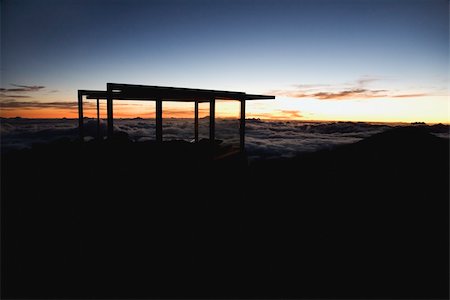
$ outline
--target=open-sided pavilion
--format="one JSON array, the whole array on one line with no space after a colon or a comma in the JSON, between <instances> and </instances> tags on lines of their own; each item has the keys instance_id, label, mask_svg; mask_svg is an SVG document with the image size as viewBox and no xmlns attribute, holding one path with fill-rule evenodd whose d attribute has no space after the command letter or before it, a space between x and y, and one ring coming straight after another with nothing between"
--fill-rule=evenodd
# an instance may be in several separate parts
<instances>
[{"instance_id":1,"label":"open-sided pavilion","mask_svg":"<svg viewBox=\"0 0 450 300\"><path fill-rule=\"evenodd\" d=\"M125 84L111 83L107 83L107 87L106 91L96 90L78 90L78 104L80 137L84 138L83 109L83 96L88 100L97 100L97 118L99 127L100 119L99 100L106 100L107 114L107 136L112 138L113 132L113 100L127 100L156 101L156 107L155 115L156 125L156 142L163 142L162 125L163 119L162 117L163 101L188 102L194 102L195 108L194 117L195 141L198 142L198 129L199 103L209 103L209 138L211 142L215 141L215 100L240 101L240 131L240 147L243 151L245 144L245 109L247 100L256 100L275 99L275 96L248 94L241 92L236 92L216 90L197 89L155 86Z\"/></svg>"}]
</instances>

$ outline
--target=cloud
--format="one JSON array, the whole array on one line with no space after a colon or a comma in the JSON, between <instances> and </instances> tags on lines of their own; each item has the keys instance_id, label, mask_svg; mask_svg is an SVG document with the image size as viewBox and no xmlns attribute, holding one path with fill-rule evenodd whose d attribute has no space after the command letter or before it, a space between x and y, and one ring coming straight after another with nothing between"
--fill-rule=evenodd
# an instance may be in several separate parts
<instances>
[{"instance_id":1,"label":"cloud","mask_svg":"<svg viewBox=\"0 0 450 300\"><path fill-rule=\"evenodd\" d=\"M268 159L284 157L292 157L300 153L311 152L324 149L330 149L339 145L353 143L377 133L390 129L393 125L358 122L319 122L248 119L246 127L246 149L250 159ZM73 139L78 138L77 119L25 119L19 118L7 119L3 118L1 122L0 130L2 141L1 145L2 151L29 147L34 143L49 142L61 138ZM155 122L153 118L148 119L136 118L134 119L115 119L114 126L115 130L124 132L134 141L155 140ZM194 119L169 119L163 120L163 135L165 141L174 139L190 141L194 138ZM239 121L235 119L216 119L216 137L226 144L239 145ZM93 137L97 135L97 120L88 118L85 122L85 133ZM448 138L449 126L440 124L428 127L437 135ZM208 127L209 123L207 118L200 118L199 123L199 132L200 138L208 138ZM101 121L101 134L106 135L106 122Z\"/></svg>"},{"instance_id":2,"label":"cloud","mask_svg":"<svg viewBox=\"0 0 450 300\"><path fill-rule=\"evenodd\" d=\"M293 98L314 98L320 100L339 100L362 99L368 99L375 98L388 97L388 90L373 90L357 88L349 89L337 91L321 91L317 92L277 90L268 92L276 95L288 97Z\"/></svg>"},{"instance_id":3,"label":"cloud","mask_svg":"<svg viewBox=\"0 0 450 300\"><path fill-rule=\"evenodd\" d=\"M291 118L301 118L303 117L300 112L301 111L295 110L280 110L280 111L282 114Z\"/></svg>"},{"instance_id":4,"label":"cloud","mask_svg":"<svg viewBox=\"0 0 450 300\"><path fill-rule=\"evenodd\" d=\"M375 76L363 75L365 76L362 76L358 79L352 82L338 85L344 88L353 89L365 89L368 84L374 82L379 81L383 78ZM321 84L293 84L292 86L297 89L297 90L306 92L307 91L315 91L320 90L326 88L331 88L336 87L336 85L320 83Z\"/></svg>"},{"instance_id":5,"label":"cloud","mask_svg":"<svg viewBox=\"0 0 450 300\"><path fill-rule=\"evenodd\" d=\"M400 94L392 96L392 97L397 98L412 98L428 96L430 95L426 93L417 93L415 94Z\"/></svg>"},{"instance_id":6,"label":"cloud","mask_svg":"<svg viewBox=\"0 0 450 300\"><path fill-rule=\"evenodd\" d=\"M293 87L300 89L310 89L326 87L330 86L330 84L294 84Z\"/></svg>"},{"instance_id":7,"label":"cloud","mask_svg":"<svg viewBox=\"0 0 450 300\"><path fill-rule=\"evenodd\" d=\"M251 159L287 157L291 157L299 153L331 148L341 144L352 143L374 134L390 128L388 125L376 125L367 123L337 122L273 121L247 120L246 133L246 149ZM18 119L2 119L1 133L2 139L2 149L13 149L29 147L34 143L51 141L62 137L74 139L78 136L77 119ZM136 119L116 119L114 123L115 130L125 132L134 141L155 140L155 119ZM194 136L194 128L193 119L164 119L163 126L163 135L165 140L179 139L191 142ZM216 137L227 144L239 145L239 121L235 119L216 119ZM97 132L96 120L88 118L85 124L86 135L95 136ZM200 138L208 138L208 119L199 119L199 126ZM105 122L101 121L101 128L102 134L106 132ZM298 112L284 111L287 113L300 113Z\"/></svg>"},{"instance_id":8,"label":"cloud","mask_svg":"<svg viewBox=\"0 0 450 300\"><path fill-rule=\"evenodd\" d=\"M12 109L42 109L47 108L68 109L73 109L78 107L77 102L73 101L59 101L51 102L29 101L4 100L6 101L0 102L0 107L5 110ZM84 102L83 106L88 109L96 107L93 102Z\"/></svg>"},{"instance_id":9,"label":"cloud","mask_svg":"<svg viewBox=\"0 0 450 300\"><path fill-rule=\"evenodd\" d=\"M364 75L366 76L363 76L357 80L356 81L357 85L361 87L364 87L369 83L375 82L381 80L381 78L379 77Z\"/></svg>"},{"instance_id":10,"label":"cloud","mask_svg":"<svg viewBox=\"0 0 450 300\"><path fill-rule=\"evenodd\" d=\"M0 98L4 99L6 98L10 99L9 98L15 99L13 98L30 98L30 96L28 95L12 95L0 94Z\"/></svg>"},{"instance_id":11,"label":"cloud","mask_svg":"<svg viewBox=\"0 0 450 300\"><path fill-rule=\"evenodd\" d=\"M290 120L303 118L303 116L299 110L274 110L273 112L267 113L248 113L247 116L249 118L264 118L274 120L283 120L290 119Z\"/></svg>"},{"instance_id":12,"label":"cloud","mask_svg":"<svg viewBox=\"0 0 450 300\"><path fill-rule=\"evenodd\" d=\"M0 88L0 92L6 93L13 92L34 92L39 91L45 88L45 86L41 86L31 85L33 86L25 85L12 84L10 85L16 87L14 88Z\"/></svg>"},{"instance_id":13,"label":"cloud","mask_svg":"<svg viewBox=\"0 0 450 300\"><path fill-rule=\"evenodd\" d=\"M336 85L334 86L330 84L318 84L312 85L302 84L292 85L297 89L277 90L268 91L267 93L291 98L306 98L322 100L361 100L377 98L405 98L422 97L430 95L429 93L402 93L391 91L387 89L372 89L365 87L370 83L381 80L379 77L368 76L364 76L349 84Z\"/></svg>"},{"instance_id":14,"label":"cloud","mask_svg":"<svg viewBox=\"0 0 450 300\"><path fill-rule=\"evenodd\" d=\"M49 142L56 139L65 138L75 138L78 131L76 125L76 120L46 119L22 119L2 119L2 127L1 125L0 130L2 141L1 145L3 153L10 150L26 148L30 147L32 144L37 143Z\"/></svg>"},{"instance_id":15,"label":"cloud","mask_svg":"<svg viewBox=\"0 0 450 300\"><path fill-rule=\"evenodd\" d=\"M320 92L311 94L314 98L322 100L329 100L356 99L360 98L364 99L380 97L386 97L385 90L378 90L358 89L349 89L351 90L346 90L335 92Z\"/></svg>"}]
</instances>

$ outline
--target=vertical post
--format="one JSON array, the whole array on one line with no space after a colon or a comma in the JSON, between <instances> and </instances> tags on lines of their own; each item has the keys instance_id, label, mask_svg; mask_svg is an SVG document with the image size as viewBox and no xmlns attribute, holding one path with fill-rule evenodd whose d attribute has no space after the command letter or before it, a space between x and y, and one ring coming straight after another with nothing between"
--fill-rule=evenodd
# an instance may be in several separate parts
<instances>
[{"instance_id":1,"label":"vertical post","mask_svg":"<svg viewBox=\"0 0 450 300\"><path fill-rule=\"evenodd\" d=\"M199 140L199 118L198 120L199 114L199 102L197 101L195 101L195 116L194 120L195 134L195 139L194 137L196 144Z\"/></svg>"},{"instance_id":2,"label":"vertical post","mask_svg":"<svg viewBox=\"0 0 450 300\"><path fill-rule=\"evenodd\" d=\"M210 117L209 128L209 138L211 143L214 143L215 139L215 100L214 98L210 100Z\"/></svg>"},{"instance_id":3,"label":"vertical post","mask_svg":"<svg viewBox=\"0 0 450 300\"><path fill-rule=\"evenodd\" d=\"M240 151L243 152L245 151L245 108L246 100L244 99L240 99L240 122L239 126L240 136Z\"/></svg>"},{"instance_id":4,"label":"vertical post","mask_svg":"<svg viewBox=\"0 0 450 300\"><path fill-rule=\"evenodd\" d=\"M162 101L161 99L157 99L156 102L156 117L155 115L156 123L156 140L159 144L160 143L163 141L162 130Z\"/></svg>"},{"instance_id":5,"label":"vertical post","mask_svg":"<svg viewBox=\"0 0 450 300\"><path fill-rule=\"evenodd\" d=\"M100 139L100 111L99 98L97 98L97 104L96 102L97 106L97 139L101 140Z\"/></svg>"},{"instance_id":6,"label":"vertical post","mask_svg":"<svg viewBox=\"0 0 450 300\"><path fill-rule=\"evenodd\" d=\"M83 116L83 95L81 91L79 89L78 91L78 109L79 127L79 132L80 138L83 142L84 135L84 131Z\"/></svg>"},{"instance_id":7,"label":"vertical post","mask_svg":"<svg viewBox=\"0 0 450 300\"><path fill-rule=\"evenodd\" d=\"M112 138L113 134L113 106L112 91L108 83L107 88L107 134L108 138Z\"/></svg>"}]
</instances>

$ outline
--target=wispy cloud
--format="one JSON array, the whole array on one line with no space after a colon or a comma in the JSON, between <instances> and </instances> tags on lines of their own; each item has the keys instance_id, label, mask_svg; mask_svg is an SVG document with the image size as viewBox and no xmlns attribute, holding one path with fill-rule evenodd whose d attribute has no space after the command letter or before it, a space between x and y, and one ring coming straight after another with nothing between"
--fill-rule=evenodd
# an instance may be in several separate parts
<instances>
[{"instance_id":1,"label":"wispy cloud","mask_svg":"<svg viewBox=\"0 0 450 300\"><path fill-rule=\"evenodd\" d=\"M77 102L73 101L59 101L51 102L29 101L23 101L8 100L0 102L0 107L5 110L12 109L42 109L47 108L68 109L72 109L77 108ZM85 102L84 105L87 109L96 107L94 104L89 102Z\"/></svg>"},{"instance_id":2,"label":"wispy cloud","mask_svg":"<svg viewBox=\"0 0 450 300\"><path fill-rule=\"evenodd\" d=\"M10 99L19 98L30 98L30 96L28 95L14 95L0 94L0 98L2 99L6 98Z\"/></svg>"},{"instance_id":3,"label":"wispy cloud","mask_svg":"<svg viewBox=\"0 0 450 300\"><path fill-rule=\"evenodd\" d=\"M352 89L348 90L344 90L336 92L320 92L311 94L313 97L322 100L329 100L338 99L336 100L345 99L356 99L360 98L367 99L372 98L383 97L387 96L386 90L378 90L358 89Z\"/></svg>"},{"instance_id":4,"label":"wispy cloud","mask_svg":"<svg viewBox=\"0 0 450 300\"><path fill-rule=\"evenodd\" d=\"M299 110L280 110L281 114L282 114L287 117L294 118L302 118L303 116L300 112Z\"/></svg>"},{"instance_id":5,"label":"wispy cloud","mask_svg":"<svg viewBox=\"0 0 450 300\"><path fill-rule=\"evenodd\" d=\"M32 98L27 95L1 95L8 98L1 99L0 104L1 109L45 109L49 108L66 109L71 109L78 108L78 102L74 100L75 101L43 101L31 100L29 101L12 99L15 98ZM96 109L96 101L83 101L83 109L86 110ZM116 103L114 107L134 107L138 105L131 103Z\"/></svg>"},{"instance_id":6,"label":"wispy cloud","mask_svg":"<svg viewBox=\"0 0 450 300\"><path fill-rule=\"evenodd\" d=\"M391 96L391 97L398 98L412 98L428 96L430 94L424 93L416 93L414 94L400 94Z\"/></svg>"},{"instance_id":7,"label":"wispy cloud","mask_svg":"<svg viewBox=\"0 0 450 300\"><path fill-rule=\"evenodd\" d=\"M0 92L4 93L17 92L34 92L39 91L45 88L45 86L30 85L26 85L10 84L15 88L0 88Z\"/></svg>"},{"instance_id":8,"label":"wispy cloud","mask_svg":"<svg viewBox=\"0 0 450 300\"><path fill-rule=\"evenodd\" d=\"M325 87L329 87L331 85L329 84L293 84L292 86L299 89L312 89Z\"/></svg>"},{"instance_id":9,"label":"wispy cloud","mask_svg":"<svg viewBox=\"0 0 450 300\"><path fill-rule=\"evenodd\" d=\"M275 120L284 120L288 119L291 120L296 119L300 119L304 117L300 110L274 110L273 112L267 113L256 113L248 112L247 115L248 118L259 118Z\"/></svg>"},{"instance_id":10,"label":"wispy cloud","mask_svg":"<svg viewBox=\"0 0 450 300\"><path fill-rule=\"evenodd\" d=\"M341 85L321 84L309 85L311 84L301 84L293 85L296 89L276 90L268 91L269 94L273 94L278 96L282 96L292 98L306 98L322 100L361 100L377 98L410 98L423 97L431 94L423 92L417 93L403 93L396 91L391 91L387 89L375 89L367 87L371 83L382 80L378 77L368 76L364 76L353 82Z\"/></svg>"},{"instance_id":11,"label":"wispy cloud","mask_svg":"<svg viewBox=\"0 0 450 300\"><path fill-rule=\"evenodd\" d=\"M382 79L379 77L366 75L361 77L356 81L356 82L358 86L363 87L364 87L368 84L374 82L379 81Z\"/></svg>"}]
</instances>

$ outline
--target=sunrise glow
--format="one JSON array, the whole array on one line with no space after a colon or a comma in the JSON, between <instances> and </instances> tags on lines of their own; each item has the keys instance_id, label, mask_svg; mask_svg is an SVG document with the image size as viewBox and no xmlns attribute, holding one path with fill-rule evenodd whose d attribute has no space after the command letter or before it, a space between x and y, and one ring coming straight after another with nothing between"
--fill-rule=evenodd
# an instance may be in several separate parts
<instances>
[{"instance_id":1,"label":"sunrise glow","mask_svg":"<svg viewBox=\"0 0 450 300\"><path fill-rule=\"evenodd\" d=\"M235 2L221 1L210 3L150 1L134 11L126 1L105 7L102 1L94 1L88 5L75 2L28 1L24 6L12 1L2 4L2 11L8 17L2 32L2 58L1 117L46 118L77 118L77 89L105 89L106 83L112 82L239 91L250 93L276 95L276 101L255 101L247 105L247 117L252 118L287 120L344 120L352 121L449 123L448 86L448 10L444 1L410 1L407 6L401 1L368 3L363 1L338 2L326 1L314 6L314 1L295 1L280 5L278 1L264 1L256 8L248 1ZM152 102L117 102L114 113L116 118L153 118L155 109ZM164 117L193 118L193 104L165 103L163 109ZM218 117L231 118L239 116L238 103L221 103L216 107ZM95 101L86 101L85 116L95 117ZM100 22L88 15L108 15ZM208 115L208 108L206 104L199 109L201 114ZM103 102L100 114L105 115ZM171 14L175 9L182 14ZM44 15L35 12L46 10Z\"/></svg>"}]
</instances>

